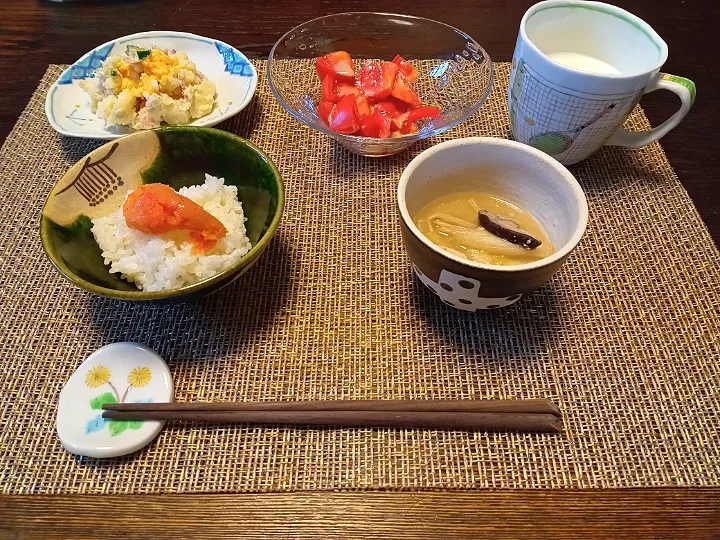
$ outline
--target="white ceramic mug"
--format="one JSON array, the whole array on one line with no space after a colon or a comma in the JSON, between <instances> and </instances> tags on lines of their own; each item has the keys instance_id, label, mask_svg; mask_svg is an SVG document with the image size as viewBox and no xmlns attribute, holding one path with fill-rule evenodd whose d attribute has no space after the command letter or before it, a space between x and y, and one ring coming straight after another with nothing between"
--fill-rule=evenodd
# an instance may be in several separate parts
<instances>
[{"instance_id":1,"label":"white ceramic mug","mask_svg":"<svg viewBox=\"0 0 720 540\"><path fill-rule=\"evenodd\" d=\"M604 144L637 147L644 146L664 136L682 120L692 106L696 93L694 83L687 79L659 72L668 55L667 45L647 23L624 10L608 4L588 1L548 0L532 6L522 19L513 59L508 98L512 134L516 140L544 151L567 166L586 158ZM645 132L631 133L621 127L643 94L664 88L675 93L681 98L680 110L660 126Z\"/></svg>"}]
</instances>

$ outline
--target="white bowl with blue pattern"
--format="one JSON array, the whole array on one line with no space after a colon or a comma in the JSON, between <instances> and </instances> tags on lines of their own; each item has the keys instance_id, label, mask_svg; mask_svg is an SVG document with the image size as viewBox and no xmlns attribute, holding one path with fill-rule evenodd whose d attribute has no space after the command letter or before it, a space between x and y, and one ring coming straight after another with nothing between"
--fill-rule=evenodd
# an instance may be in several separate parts
<instances>
[{"instance_id":1,"label":"white bowl with blue pattern","mask_svg":"<svg viewBox=\"0 0 720 540\"><path fill-rule=\"evenodd\" d=\"M52 127L62 135L85 138L114 139L137 131L131 128L117 126L106 129L104 120L91 111L89 96L78 86L81 80L93 76L94 71L110 55L124 55L128 44L147 47L154 45L163 48L184 51L196 65L197 69L207 76L216 86L216 105L211 113L190 123L194 126L213 126L238 113L248 105L255 92L258 78L256 70L244 55L233 47L220 41L188 33L167 31L153 31L133 34L112 40L83 55L78 61L64 71L51 87L46 98L46 115Z\"/></svg>"}]
</instances>

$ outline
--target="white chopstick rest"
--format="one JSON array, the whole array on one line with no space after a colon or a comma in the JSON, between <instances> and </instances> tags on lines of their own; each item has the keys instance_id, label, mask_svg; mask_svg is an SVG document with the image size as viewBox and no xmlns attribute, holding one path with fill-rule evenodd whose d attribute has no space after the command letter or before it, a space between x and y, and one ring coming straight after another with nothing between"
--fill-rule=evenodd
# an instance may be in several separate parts
<instances>
[{"instance_id":1,"label":"white chopstick rest","mask_svg":"<svg viewBox=\"0 0 720 540\"><path fill-rule=\"evenodd\" d=\"M152 349L137 343L124 342L107 345L92 353L71 376L60 394L57 417L57 433L63 445L69 452L90 457L105 458L129 454L145 446L157 436L165 422L152 420L111 420L102 418L102 403L132 403L173 402L173 383L168 367L162 358Z\"/></svg>"}]
</instances>

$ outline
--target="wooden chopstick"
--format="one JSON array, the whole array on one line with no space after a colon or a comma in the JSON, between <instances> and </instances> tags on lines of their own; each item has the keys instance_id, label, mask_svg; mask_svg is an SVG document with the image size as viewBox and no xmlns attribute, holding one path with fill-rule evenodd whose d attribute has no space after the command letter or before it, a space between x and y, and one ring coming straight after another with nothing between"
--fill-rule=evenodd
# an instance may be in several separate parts
<instances>
[{"instance_id":1,"label":"wooden chopstick","mask_svg":"<svg viewBox=\"0 0 720 540\"><path fill-rule=\"evenodd\" d=\"M251 424L327 426L346 427L362 427L419 428L445 430L521 431L542 432L560 432L562 421L560 417L549 414L521 413L487 413L415 411L409 412L385 411L169 411L108 411L103 412L103 418L132 420L155 420L225 422Z\"/></svg>"},{"instance_id":2,"label":"wooden chopstick","mask_svg":"<svg viewBox=\"0 0 720 540\"><path fill-rule=\"evenodd\" d=\"M526 400L336 400L312 401L232 402L129 403L104 403L102 409L118 411L183 411L187 412L234 411L351 411L444 412L509 413L547 414L561 416L560 410L554 403L544 399L528 399Z\"/></svg>"},{"instance_id":3,"label":"wooden chopstick","mask_svg":"<svg viewBox=\"0 0 720 540\"><path fill-rule=\"evenodd\" d=\"M559 411L555 405L545 400L527 400L535 402L482 400L478 401L409 400L344 400L339 401L310 402L224 403L125 403L103 404L103 418L134 420L164 420L243 423L248 424L332 426L341 427L376 427L500 431L561 432L563 427Z\"/></svg>"}]
</instances>

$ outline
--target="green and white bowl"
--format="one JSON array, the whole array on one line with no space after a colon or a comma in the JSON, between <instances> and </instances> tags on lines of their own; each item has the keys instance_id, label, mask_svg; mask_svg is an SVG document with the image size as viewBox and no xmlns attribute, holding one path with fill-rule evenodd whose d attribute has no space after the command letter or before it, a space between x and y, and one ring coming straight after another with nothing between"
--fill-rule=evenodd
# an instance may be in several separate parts
<instances>
[{"instance_id":1,"label":"green and white bowl","mask_svg":"<svg viewBox=\"0 0 720 540\"><path fill-rule=\"evenodd\" d=\"M235 280L257 262L278 227L284 207L284 186L278 169L262 151L246 140L221 130L186 126L161 128L132 134L99 147L74 165L56 184L49 195L42 212L40 229L43 248L56 269L75 285L87 291L110 298L135 301L188 301L213 292ZM229 269L198 283L171 290L146 292L140 290L132 283L109 271L91 232L91 219L111 214L122 204L128 190L133 190L143 183L165 183L176 189L187 186L203 184L206 173L224 178L226 185L235 185L245 213L247 234L252 244L251 250Z\"/></svg>"}]
</instances>

